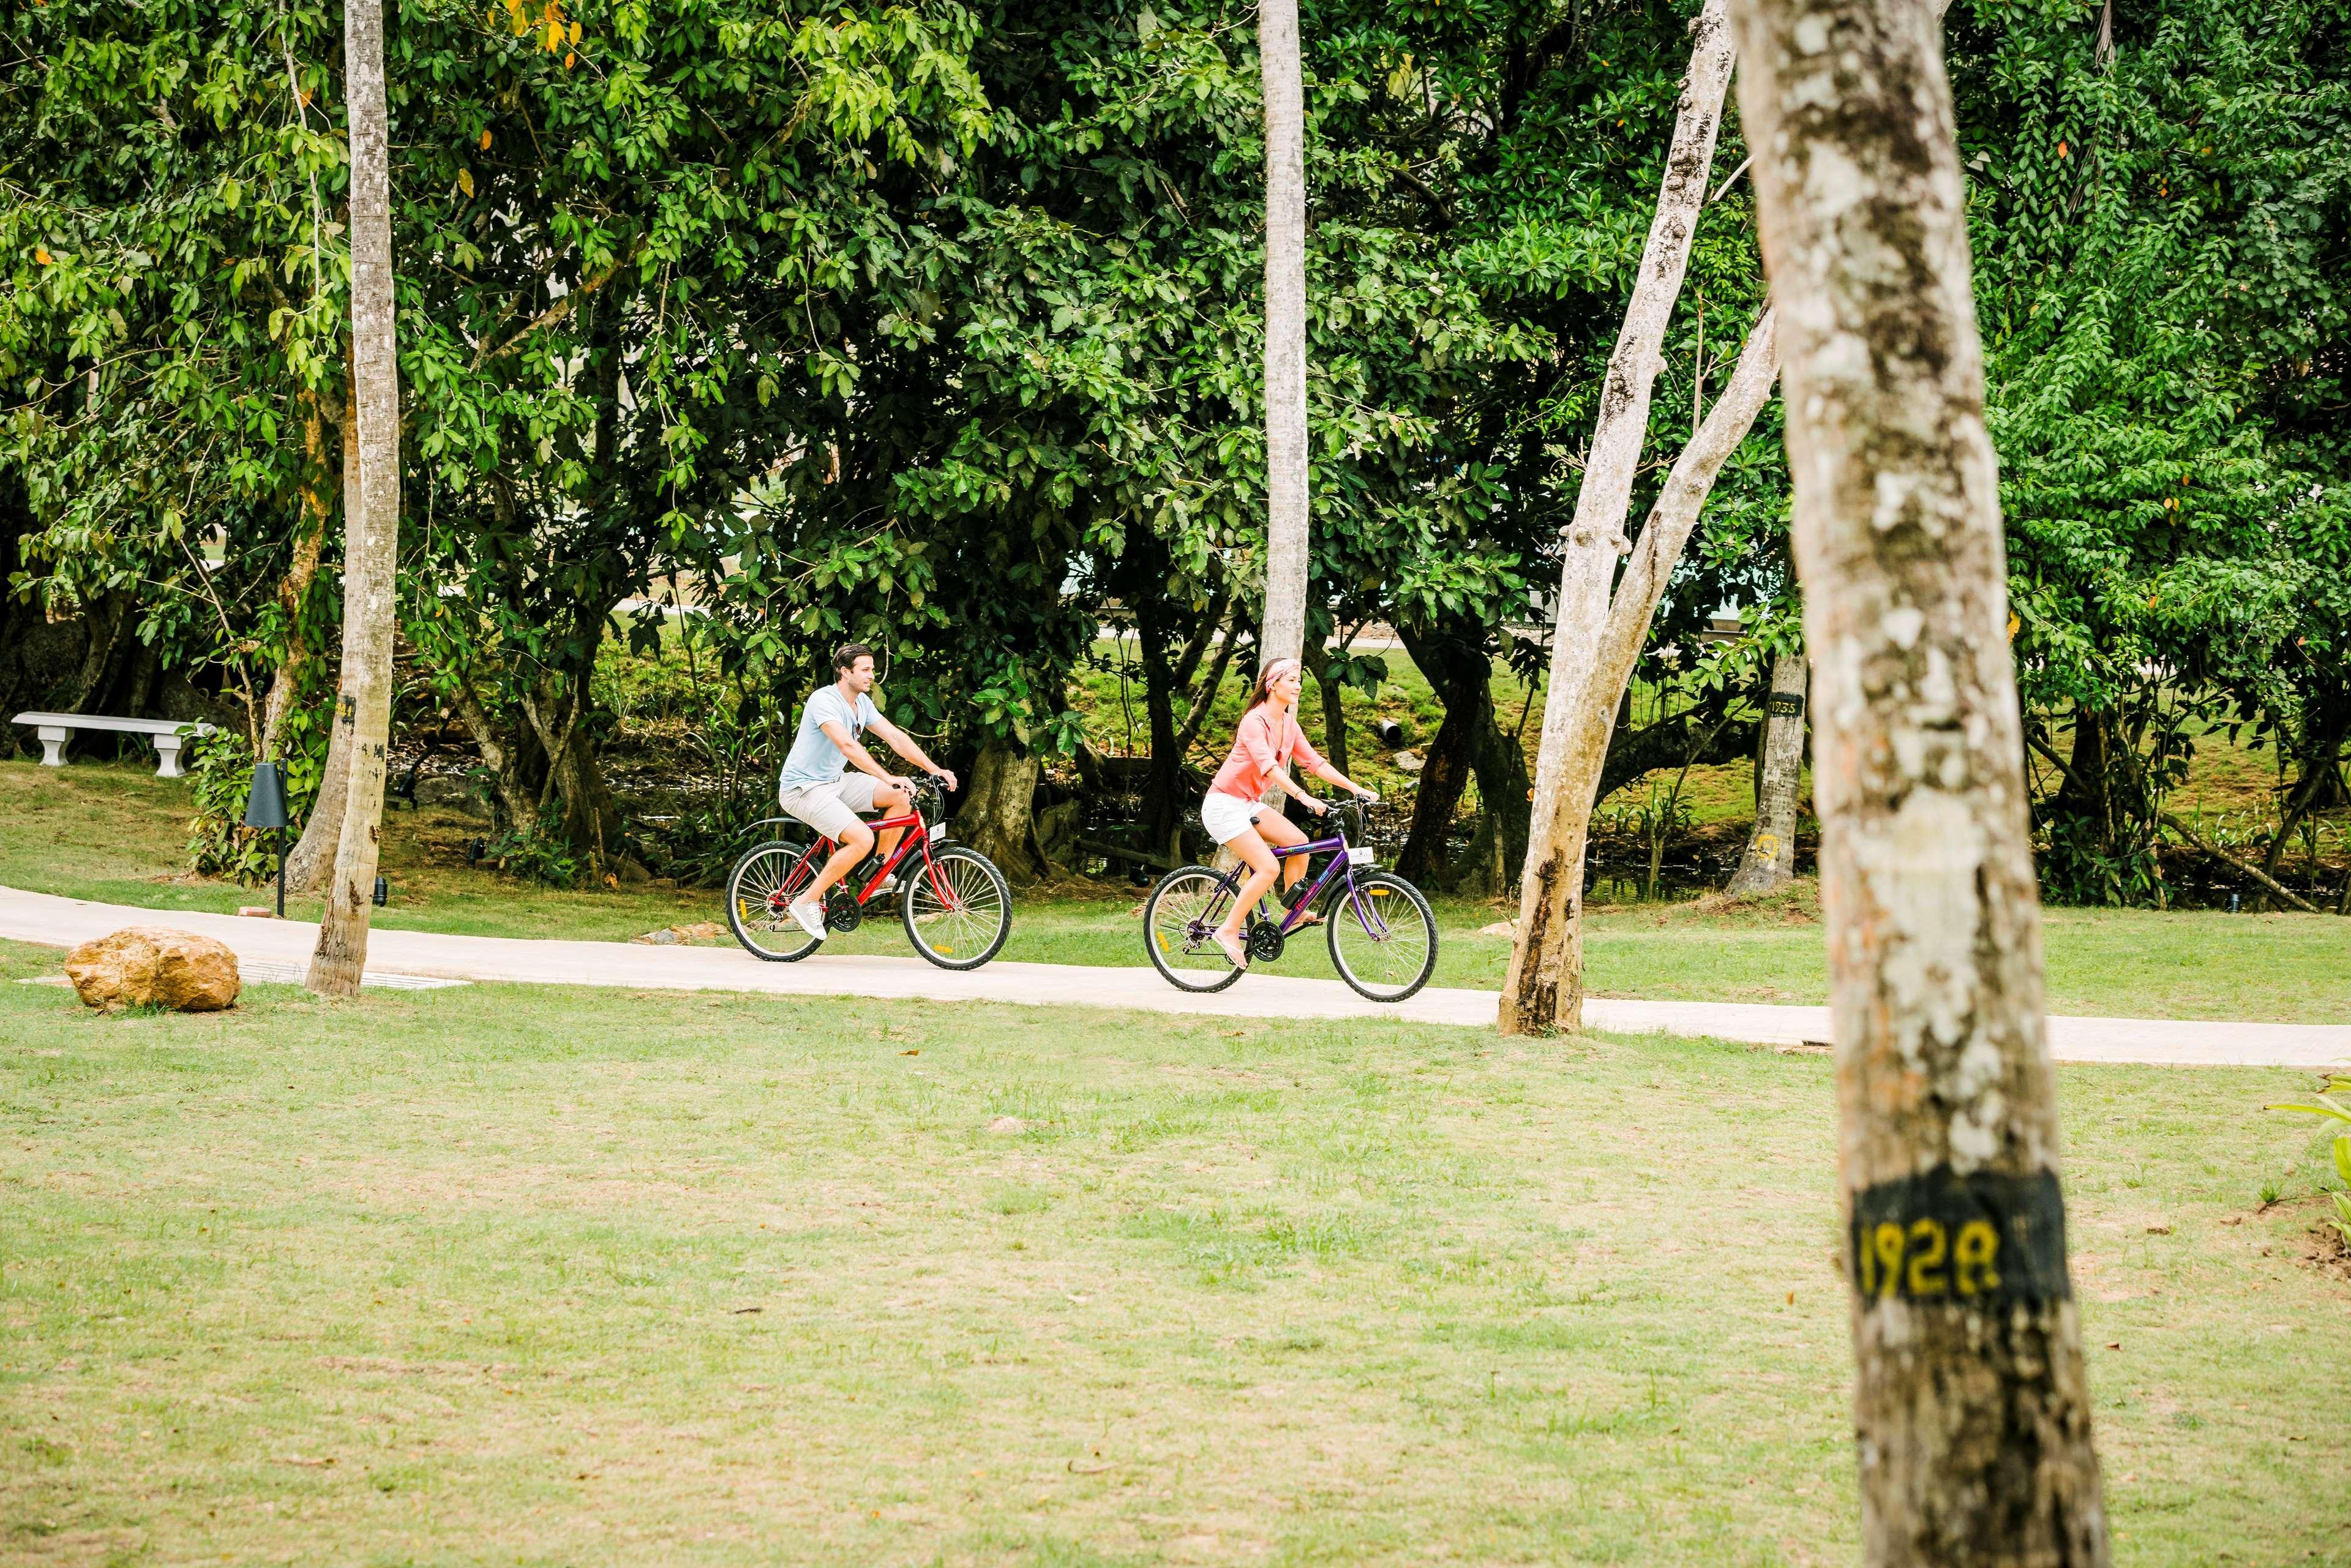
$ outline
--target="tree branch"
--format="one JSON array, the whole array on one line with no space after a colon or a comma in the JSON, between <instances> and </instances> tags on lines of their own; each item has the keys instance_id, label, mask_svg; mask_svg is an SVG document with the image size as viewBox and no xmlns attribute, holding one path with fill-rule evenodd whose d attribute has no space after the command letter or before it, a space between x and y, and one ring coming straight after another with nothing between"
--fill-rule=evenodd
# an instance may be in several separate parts
<instances>
[{"instance_id":1,"label":"tree branch","mask_svg":"<svg viewBox=\"0 0 2351 1568\"><path fill-rule=\"evenodd\" d=\"M559 324L569 317L581 301L609 282L622 268L635 260L645 249L651 235L649 231L638 235L605 269L584 280L493 350L486 348L476 353L475 367L514 353L526 339L536 332Z\"/></svg>"},{"instance_id":2,"label":"tree branch","mask_svg":"<svg viewBox=\"0 0 2351 1568\"><path fill-rule=\"evenodd\" d=\"M2324 911L2284 887L2262 871L2241 861L2220 849L2170 813L2161 813L2158 819L2160 823L2176 831L2194 847L2209 856L2233 867L2261 884L2273 895L2307 913L2321 915Z\"/></svg>"}]
</instances>

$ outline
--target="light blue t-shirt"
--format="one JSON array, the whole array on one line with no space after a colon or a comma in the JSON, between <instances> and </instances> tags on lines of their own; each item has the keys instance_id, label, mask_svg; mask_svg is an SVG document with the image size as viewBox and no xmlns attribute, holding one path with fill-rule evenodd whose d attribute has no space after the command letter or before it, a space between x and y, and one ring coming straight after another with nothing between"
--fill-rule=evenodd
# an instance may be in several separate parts
<instances>
[{"instance_id":1,"label":"light blue t-shirt","mask_svg":"<svg viewBox=\"0 0 2351 1568\"><path fill-rule=\"evenodd\" d=\"M862 693L857 698L853 711L835 683L820 688L806 704L793 743L783 766L778 787L779 793L837 782L849 763L846 755L821 729L826 722L839 723L853 740L862 740L864 730L881 716L872 701Z\"/></svg>"}]
</instances>

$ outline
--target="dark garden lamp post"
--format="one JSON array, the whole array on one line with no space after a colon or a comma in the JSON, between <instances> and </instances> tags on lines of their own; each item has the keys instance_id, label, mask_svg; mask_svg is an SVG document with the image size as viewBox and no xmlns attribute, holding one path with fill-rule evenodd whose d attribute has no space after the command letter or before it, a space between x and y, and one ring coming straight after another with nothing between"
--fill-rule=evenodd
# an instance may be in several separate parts
<instances>
[{"instance_id":1,"label":"dark garden lamp post","mask_svg":"<svg viewBox=\"0 0 2351 1568\"><path fill-rule=\"evenodd\" d=\"M285 831L289 823L281 771L277 764L267 761L257 763L254 770L245 822L247 828L275 830L277 855L277 916L282 919L285 915Z\"/></svg>"}]
</instances>

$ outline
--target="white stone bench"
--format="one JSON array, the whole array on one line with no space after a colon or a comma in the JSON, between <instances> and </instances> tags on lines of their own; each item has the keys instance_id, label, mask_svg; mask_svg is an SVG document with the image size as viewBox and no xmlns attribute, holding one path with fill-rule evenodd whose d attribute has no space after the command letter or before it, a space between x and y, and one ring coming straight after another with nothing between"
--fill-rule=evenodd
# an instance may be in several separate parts
<instances>
[{"instance_id":1,"label":"white stone bench","mask_svg":"<svg viewBox=\"0 0 2351 1568\"><path fill-rule=\"evenodd\" d=\"M64 766L63 746L73 731L89 731L141 734L152 737L159 758L158 777L183 777L178 758L187 737L214 733L215 727L208 724L156 719L112 717L94 715L27 712L16 715L13 722L34 727L44 748L43 766Z\"/></svg>"}]
</instances>

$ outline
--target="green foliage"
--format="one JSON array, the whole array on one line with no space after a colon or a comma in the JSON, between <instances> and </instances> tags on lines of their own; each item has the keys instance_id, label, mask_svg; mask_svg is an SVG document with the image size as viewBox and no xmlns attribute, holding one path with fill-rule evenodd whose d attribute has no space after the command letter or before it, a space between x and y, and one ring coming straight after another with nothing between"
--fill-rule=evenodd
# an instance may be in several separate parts
<instances>
[{"instance_id":1,"label":"green foliage","mask_svg":"<svg viewBox=\"0 0 2351 1568\"><path fill-rule=\"evenodd\" d=\"M758 809L778 736L845 639L878 648L891 711L938 753L1071 751L1081 731L1071 692L1108 598L1152 605L1163 641L1218 628L1247 653L1263 569L1261 136L1253 14L1235 0L1127 5L868 4L799 12L746 0L402 1L388 32L404 433L402 615L418 680L503 760L499 796L570 853L611 859L624 830L595 760L615 721L594 680L606 648L654 649L667 597L696 601L695 745L723 787L633 846L684 876L705 873ZM2048 890L2096 903L2167 898L2158 818L2210 727L2241 726L2320 785L2351 736L2351 89L2339 0L2119 7L2106 53L2093 0L1970 0L1947 23L2010 545L2011 589ZM333 535L347 331L340 14L226 0L117 7L50 0L0 21L0 458L30 509L20 589L68 612L113 599L170 662L243 691L265 682L294 639L330 644L332 572L304 597L283 591L298 538ZM1608 358L1648 225L1687 49L1687 4L1478 0L1443 8L1322 0L1306 9L1313 638L1384 620L1534 666L1541 647L1513 634L1553 578ZM1729 462L1660 614L1649 664L1735 601L1757 635L1704 658L1709 716L1743 700L1799 619L1786 548L1788 476L1772 411ZM1669 461L1721 382L1764 294L1736 117L1725 131L1656 389L1649 441ZM1329 673L1370 692L1385 669L1351 655ZM242 854L223 825L198 858Z\"/></svg>"},{"instance_id":2,"label":"green foliage","mask_svg":"<svg viewBox=\"0 0 2351 1568\"><path fill-rule=\"evenodd\" d=\"M549 815L538 821L507 828L488 841L484 858L503 873L554 888L571 889L586 884L595 868L568 842L562 834L560 821Z\"/></svg>"},{"instance_id":3,"label":"green foliage","mask_svg":"<svg viewBox=\"0 0 2351 1568\"><path fill-rule=\"evenodd\" d=\"M256 587L281 570L292 496L305 472L304 407L338 389L347 255L332 214L343 180L343 139L320 100L340 50L340 16L316 9L221 0L121 8L68 3L16 8L0 26L10 59L0 70L0 174L11 194L0 207L0 251L11 271L0 298L0 385L10 398L0 458L21 475L34 523L16 586L65 610L125 592L140 601L142 637L179 663L244 662L283 643L282 614ZM228 537L227 571L210 574L200 561L215 528Z\"/></svg>"},{"instance_id":4,"label":"green foliage","mask_svg":"<svg viewBox=\"0 0 2351 1568\"><path fill-rule=\"evenodd\" d=\"M248 738L232 730L223 729L193 737L185 750L190 790L196 807L186 851L189 868L200 874L225 877L250 885L272 880L277 872L276 835L244 827L256 759ZM286 846L290 849L316 801L327 740L325 715L296 710L289 715L280 762L289 820Z\"/></svg>"},{"instance_id":5,"label":"green foliage","mask_svg":"<svg viewBox=\"0 0 2351 1568\"><path fill-rule=\"evenodd\" d=\"M2325 1082L2325 1091L2316 1096L2314 1103L2272 1103L2262 1108L2310 1114L2351 1126L2351 1107L2334 1098L2335 1094L2351 1092L2351 1075L2329 1074ZM2331 1147L2333 1165L2346 1190L2331 1194L2336 1216L2328 1222L2339 1231L2346 1243L2351 1243L2351 1130L2335 1135Z\"/></svg>"},{"instance_id":6,"label":"green foliage","mask_svg":"<svg viewBox=\"0 0 2351 1568\"><path fill-rule=\"evenodd\" d=\"M2053 751L2058 725L2071 721L2074 784L2049 774L2044 873L2057 896L2110 903L2161 896L2156 820L2209 723L2234 716L2306 759L2331 758L2351 717L2344 580L2351 572L2351 451L2340 422L2351 334L2351 88L2337 5L2242 0L2115 8L2112 54L2100 54L2098 5L1982 0L1956 28L1951 52L1967 162L1994 440L2001 459L2020 678L2030 727Z\"/></svg>"}]
</instances>

